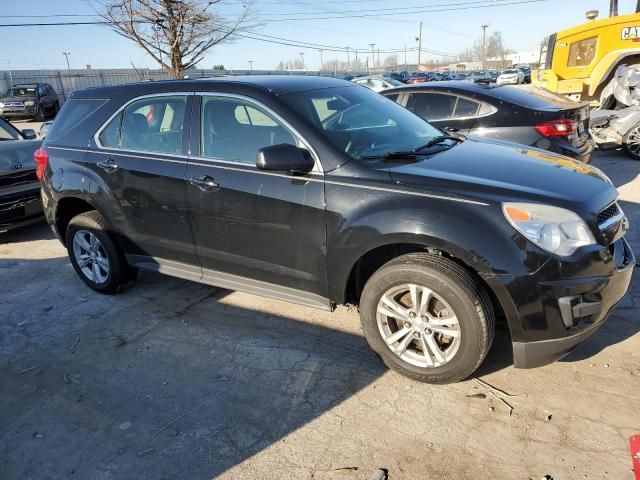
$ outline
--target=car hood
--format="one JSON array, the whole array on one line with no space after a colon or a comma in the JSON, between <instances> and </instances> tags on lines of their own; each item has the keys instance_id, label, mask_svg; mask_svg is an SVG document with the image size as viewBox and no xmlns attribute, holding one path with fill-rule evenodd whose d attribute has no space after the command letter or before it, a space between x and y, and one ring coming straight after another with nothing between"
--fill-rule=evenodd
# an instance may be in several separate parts
<instances>
[{"instance_id":1,"label":"car hood","mask_svg":"<svg viewBox=\"0 0 640 480\"><path fill-rule=\"evenodd\" d=\"M591 210L591 214L616 199L617 192L606 175L596 168L572 159L546 151L506 142L469 139L445 151L415 162L389 167L388 172L394 181L401 184L453 193L459 196L470 196L492 202L499 201L530 201L553 204L578 211Z\"/></svg>"},{"instance_id":2,"label":"car hood","mask_svg":"<svg viewBox=\"0 0 640 480\"><path fill-rule=\"evenodd\" d=\"M36 96L11 96L7 97L4 97L0 98L0 102L5 103L3 102L8 102L13 101L22 102L31 100L35 100Z\"/></svg>"}]
</instances>

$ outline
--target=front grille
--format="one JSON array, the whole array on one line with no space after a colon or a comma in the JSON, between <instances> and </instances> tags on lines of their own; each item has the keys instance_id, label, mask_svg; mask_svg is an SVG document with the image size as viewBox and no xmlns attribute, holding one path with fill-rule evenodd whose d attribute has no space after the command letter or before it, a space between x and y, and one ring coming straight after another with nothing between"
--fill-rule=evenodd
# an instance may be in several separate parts
<instances>
[{"instance_id":1,"label":"front grille","mask_svg":"<svg viewBox=\"0 0 640 480\"><path fill-rule=\"evenodd\" d=\"M23 171L18 171L6 175L0 176L0 188L5 188L18 186L31 183L37 183L38 181L35 170L33 169Z\"/></svg>"},{"instance_id":2,"label":"front grille","mask_svg":"<svg viewBox=\"0 0 640 480\"><path fill-rule=\"evenodd\" d=\"M614 203L598 213L597 218L597 224L601 229L604 224L606 229L606 224L612 219L617 217L621 215L621 211L617 203Z\"/></svg>"}]
</instances>

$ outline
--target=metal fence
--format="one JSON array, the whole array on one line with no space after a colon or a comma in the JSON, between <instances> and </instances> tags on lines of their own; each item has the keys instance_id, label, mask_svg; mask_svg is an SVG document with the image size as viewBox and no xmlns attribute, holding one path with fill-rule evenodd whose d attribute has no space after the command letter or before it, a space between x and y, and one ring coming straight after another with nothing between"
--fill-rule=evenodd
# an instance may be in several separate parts
<instances>
[{"instance_id":1,"label":"metal fence","mask_svg":"<svg viewBox=\"0 0 640 480\"><path fill-rule=\"evenodd\" d=\"M51 85L58 95L61 106L70 93L75 90L94 87L113 85L149 80L163 80L172 78L169 73L161 70L141 69L88 69L84 70L24 70L0 71L0 92L5 92L11 85L30 83L47 83ZM298 71L294 72L266 70L262 71L224 71L202 70L191 70L187 73L190 78L209 77L216 75L252 75L262 74L273 75L277 74L316 75L334 75L330 72L306 71Z\"/></svg>"}]
</instances>

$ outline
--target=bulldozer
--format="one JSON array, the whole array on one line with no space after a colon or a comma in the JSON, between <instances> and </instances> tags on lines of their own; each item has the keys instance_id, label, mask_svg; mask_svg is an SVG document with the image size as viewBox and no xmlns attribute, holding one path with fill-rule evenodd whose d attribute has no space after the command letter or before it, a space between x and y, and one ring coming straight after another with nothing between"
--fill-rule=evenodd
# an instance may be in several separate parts
<instances>
[{"instance_id":1,"label":"bulldozer","mask_svg":"<svg viewBox=\"0 0 640 480\"><path fill-rule=\"evenodd\" d=\"M610 95L616 81L616 74L624 67L626 72L640 69L640 0L638 0L635 13L626 15L618 15L618 0L611 0L609 17L598 18L599 12L595 10L586 11L587 22L552 34L542 42L539 69L532 71L532 84L566 96L577 101L589 101L593 107L600 107L604 95Z\"/></svg>"}]
</instances>

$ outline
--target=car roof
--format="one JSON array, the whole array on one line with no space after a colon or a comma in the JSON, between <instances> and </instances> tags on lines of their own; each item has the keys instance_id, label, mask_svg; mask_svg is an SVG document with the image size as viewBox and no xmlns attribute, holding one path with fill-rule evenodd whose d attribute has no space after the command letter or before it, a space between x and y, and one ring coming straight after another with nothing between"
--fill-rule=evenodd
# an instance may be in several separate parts
<instances>
[{"instance_id":1,"label":"car roof","mask_svg":"<svg viewBox=\"0 0 640 480\"><path fill-rule=\"evenodd\" d=\"M436 91L440 90L472 95L481 100L496 100L509 103L523 107L541 110L556 110L575 109L583 107L586 103L579 103L548 91L531 87L520 87L464 81L443 81L434 83L408 85L385 90L382 95L388 95L404 91L423 90Z\"/></svg>"},{"instance_id":2,"label":"car roof","mask_svg":"<svg viewBox=\"0 0 640 480\"><path fill-rule=\"evenodd\" d=\"M71 94L71 98L89 98L98 95L107 95L111 92L126 90L133 92L151 93L165 91L205 91L213 89L236 86L252 87L278 95L294 93L305 91L348 86L354 86L352 82L345 80L329 77L298 75L284 75L254 75L232 76L219 76L211 78L190 78L175 80L147 81L103 87L97 87L76 91Z\"/></svg>"}]
</instances>

